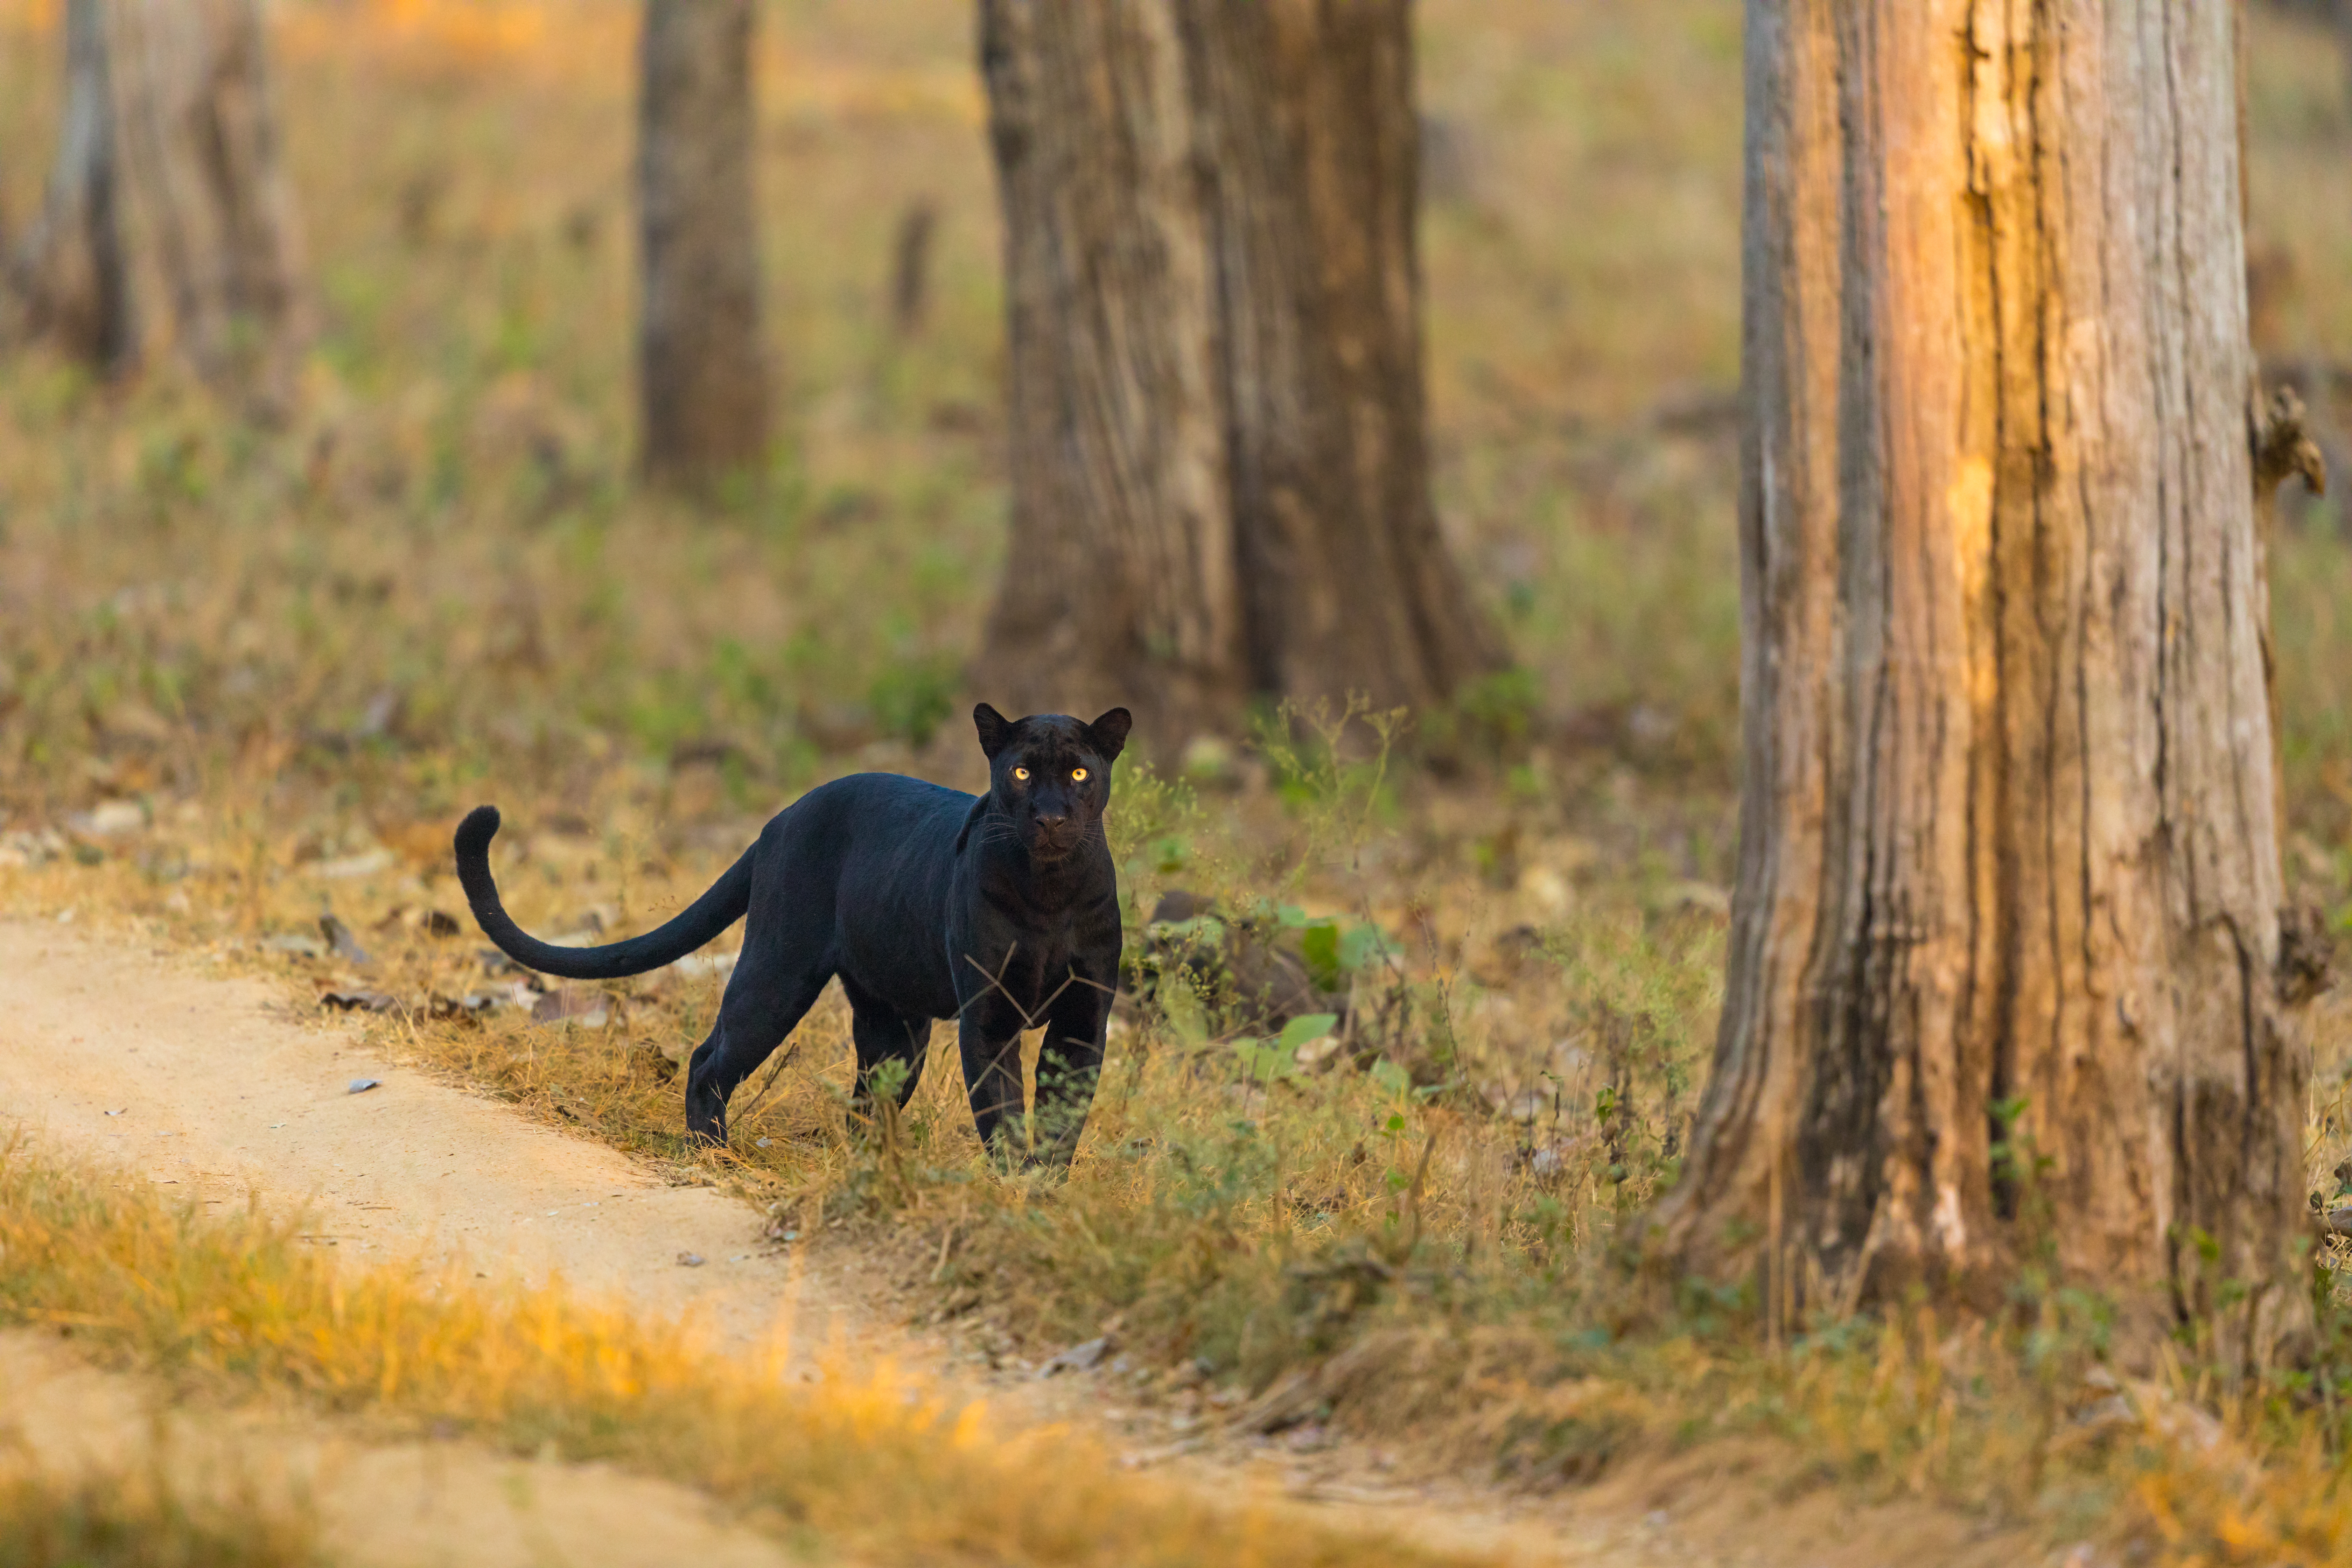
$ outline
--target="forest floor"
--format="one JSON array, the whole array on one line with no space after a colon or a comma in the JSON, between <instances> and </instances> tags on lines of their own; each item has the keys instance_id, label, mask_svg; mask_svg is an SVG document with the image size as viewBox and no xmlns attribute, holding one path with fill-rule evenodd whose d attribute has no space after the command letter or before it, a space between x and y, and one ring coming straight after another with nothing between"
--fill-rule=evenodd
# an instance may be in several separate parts
<instances>
[{"instance_id":1,"label":"forest floor","mask_svg":"<svg viewBox=\"0 0 2352 1568\"><path fill-rule=\"evenodd\" d=\"M320 337L293 418L263 427L166 366L115 386L41 353L0 361L0 1564L757 1560L1145 1568L1249 1561L1355 1568L1483 1560L2292 1564L2352 1561L2352 1240L2320 1244L2314 1366L2243 1380L2201 1316L2134 1367L2106 1342L2113 1301L2030 1268L2000 1315L1959 1321L1927 1300L1769 1332L1744 1280L1641 1272L1643 1216L1677 1177L1715 1043L1738 828L1740 44L1738 0L1427 0L1417 8L1432 485L1451 547L1519 667L1382 742L1292 711L1137 741L1108 820L1137 965L1077 1163L1058 1186L1000 1180L978 1150L945 1030L892 1143L850 1131L848 1009L829 994L732 1110L729 1151L688 1146L676 1074L719 1003L722 951L623 984L544 988L484 950L449 879L449 830L470 805L499 804L499 879L526 928L570 942L644 931L702 890L773 809L857 769L977 784L967 673L1001 571L1008 514L1001 238L967 0L762 5L761 218L780 437L772 467L699 505L646 491L634 478L633 0L293 0L275 9L286 153L320 287ZM2249 247L2265 368L2307 388L2340 475L2352 440L2321 394L2352 383L2352 101L2331 36L2266 5L2249 31ZM2345 487L2283 504L2272 581L2292 892L2352 932L2352 518ZM0 2L2 228L36 214L58 109L58 6ZM2316 1207L2352 1202L2352 994L2317 1002L2305 1175ZM1287 1022L1249 1016L1197 942L1277 950L1314 987ZM936 232L926 321L894 320L898 237L919 216ZM1179 890L1220 911L1182 937L1151 918ZM1040 1378L1054 1357L1110 1333L1098 1366ZM193 1466L222 1506L172 1513ZM37 1515L81 1536L27 1545Z\"/></svg>"},{"instance_id":2,"label":"forest floor","mask_svg":"<svg viewBox=\"0 0 2352 1568\"><path fill-rule=\"evenodd\" d=\"M761 1213L710 1186L686 1185L607 1146L554 1130L372 1049L352 1026L320 1019L278 984L207 974L200 955L24 921L0 925L0 1116L42 1150L131 1183L169 1187L195 1209L259 1206L307 1216L303 1235L349 1269L470 1270L488 1285L562 1286L648 1317L698 1319L725 1352L786 1338L785 1377L814 1381L887 1362L954 1401L984 1405L1000 1426L1085 1425L1126 1468L1156 1468L1210 1509L1288 1509L1334 1531L1374 1532L1493 1561L1594 1563L1994 1563L2028 1554L2027 1539L1922 1503L1867 1506L1832 1487L1790 1497L1736 1443L1627 1464L1594 1486L1536 1496L1456 1479L1394 1482L1378 1448L1347 1441L1298 1454L1281 1442L1210 1427L1190 1442L1172 1442L1164 1420L1126 1408L1108 1364L1045 1380L1026 1365L974 1372L919 1326L881 1267L828 1231L792 1247L762 1240ZM371 1563L629 1563L687 1558L717 1563L805 1561L683 1485L456 1438L389 1440L351 1418L184 1400L156 1378L92 1367L53 1332L21 1328L0 1336L0 1417L46 1465L65 1470L167 1462L202 1486L227 1477L308 1500L331 1561Z\"/></svg>"}]
</instances>

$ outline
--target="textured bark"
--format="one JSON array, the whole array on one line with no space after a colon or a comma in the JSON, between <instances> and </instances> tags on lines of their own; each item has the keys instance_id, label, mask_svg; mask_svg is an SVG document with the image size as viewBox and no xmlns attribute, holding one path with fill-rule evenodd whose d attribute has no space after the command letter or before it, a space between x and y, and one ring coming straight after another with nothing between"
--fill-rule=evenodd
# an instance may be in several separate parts
<instances>
[{"instance_id":1,"label":"textured bark","mask_svg":"<svg viewBox=\"0 0 2352 1568\"><path fill-rule=\"evenodd\" d=\"M177 350L208 383L244 391L269 409L288 405L309 333L299 232L281 162L259 0L112 0L119 113L144 241Z\"/></svg>"},{"instance_id":2,"label":"textured bark","mask_svg":"<svg viewBox=\"0 0 2352 1568\"><path fill-rule=\"evenodd\" d=\"M179 354L209 384L248 398L263 413L282 409L291 397L309 330L299 231L281 163L258 0L71 0L68 12L68 92L47 208L19 262L28 327L54 337L72 353L117 373L164 349Z\"/></svg>"},{"instance_id":3,"label":"textured bark","mask_svg":"<svg viewBox=\"0 0 2352 1568\"><path fill-rule=\"evenodd\" d=\"M2236 1351L2260 1357L2308 1323L2292 1255L2305 1225L2301 1143L2308 1060L2281 970L2282 891L2257 542L2231 0L1749 0L1748 24L1742 557L1746 794L1724 1021L1685 1177L1659 1214L1667 1248L1704 1274L1759 1273L1769 1314L1850 1306L1915 1281L1971 1294L1990 1289L2024 1248L2048 1247L2063 1272L2179 1315L2248 1295L2224 1315Z\"/></svg>"},{"instance_id":4,"label":"textured bark","mask_svg":"<svg viewBox=\"0 0 2352 1568\"><path fill-rule=\"evenodd\" d=\"M981 38L1005 226L1012 405L1013 541L981 672L1013 703L1076 711L1116 698L1168 734L1229 714L1255 691L1304 697L1363 692L1383 703L1433 704L1498 661L1497 648L1440 540L1427 478L1414 221L1417 142L1407 0L983 0Z\"/></svg>"},{"instance_id":5,"label":"textured bark","mask_svg":"<svg viewBox=\"0 0 2352 1568\"><path fill-rule=\"evenodd\" d=\"M642 34L638 167L642 274L639 343L644 468L649 479L694 486L760 463L767 450L770 414L768 367L762 342L756 210L753 200L752 5L750 0L647 0Z\"/></svg>"},{"instance_id":6,"label":"textured bark","mask_svg":"<svg viewBox=\"0 0 2352 1568\"><path fill-rule=\"evenodd\" d=\"M65 13L66 55L63 107L43 208L10 262L5 336L45 340L110 376L121 371L132 358L134 331L121 223L121 182L104 0L68 0Z\"/></svg>"}]
</instances>

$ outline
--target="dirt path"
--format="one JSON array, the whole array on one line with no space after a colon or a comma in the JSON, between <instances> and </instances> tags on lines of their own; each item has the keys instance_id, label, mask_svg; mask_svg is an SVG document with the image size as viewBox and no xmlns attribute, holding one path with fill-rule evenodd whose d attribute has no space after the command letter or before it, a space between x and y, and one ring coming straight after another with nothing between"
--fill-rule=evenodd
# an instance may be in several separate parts
<instances>
[{"instance_id":1,"label":"dirt path","mask_svg":"<svg viewBox=\"0 0 2352 1568\"><path fill-rule=\"evenodd\" d=\"M54 1148L192 1190L206 1203L241 1202L252 1191L275 1203L312 1205L320 1239L373 1261L400 1258L539 1283L555 1274L589 1299L619 1299L642 1314L700 1313L726 1342L749 1343L784 1326L800 1347L861 1336L869 1329L863 1290L839 1269L811 1266L760 1242L757 1216L715 1189L667 1185L610 1148L532 1124L502 1107L384 1060L337 1021L291 1012L281 991L263 981L213 979L169 953L104 948L58 928L0 922L0 1113ZM350 1093L358 1079L377 1079L378 1088Z\"/></svg>"},{"instance_id":2,"label":"dirt path","mask_svg":"<svg viewBox=\"0 0 2352 1568\"><path fill-rule=\"evenodd\" d=\"M291 1010L282 990L265 982L215 978L183 954L106 945L52 924L0 921L0 1129L14 1122L47 1145L215 1203L309 1205L329 1243L357 1261L409 1259L534 1283L557 1274L577 1293L661 1316L698 1313L726 1343L748 1344L783 1330L797 1351L838 1349L861 1361L883 1355L988 1398L998 1420L1080 1419L1100 1427L1116 1448L1165 1447L1118 1419L1108 1398L1076 1380L978 1384L945 1363L941 1347L895 1324L880 1283L853 1257L791 1254L758 1244L759 1215L713 1189L667 1186L613 1149L555 1131L367 1050L351 1027ZM1328 1520L1531 1563L1727 1564L2015 1563L2027 1549L2016 1536L1970 1541L1966 1521L1926 1508L1857 1510L1822 1491L1793 1506L1767 1504L1736 1453L1711 1450L1612 1479L1601 1487L1532 1504L1465 1487L1382 1487L1368 1466L1328 1456L1303 1472L1279 1450L1185 1458L1166 1468L1223 1505L1246 1495L1298 1498ZM444 1445L355 1447L280 1426L242 1436L264 1472L357 1476L405 1517L452 1521L515 1494L519 1472L540 1499L617 1495L617 1478ZM38 1378L11 1373L58 1352L0 1342L0 1422L69 1436L75 1397L111 1409L135 1395L95 1374L42 1362ZM709 1536L712 1562L763 1561L764 1545L713 1521L707 1504L682 1489L630 1478L625 1489L641 1518ZM580 1551L489 1553L418 1541L365 1562L635 1562L621 1537L589 1529ZM506 1509L493 1535L534 1529L531 1511ZM337 1489L320 1490L322 1522L337 1536ZM584 1503L547 1510L573 1519L605 1517ZM24 1387L82 1389L28 1401Z\"/></svg>"}]
</instances>

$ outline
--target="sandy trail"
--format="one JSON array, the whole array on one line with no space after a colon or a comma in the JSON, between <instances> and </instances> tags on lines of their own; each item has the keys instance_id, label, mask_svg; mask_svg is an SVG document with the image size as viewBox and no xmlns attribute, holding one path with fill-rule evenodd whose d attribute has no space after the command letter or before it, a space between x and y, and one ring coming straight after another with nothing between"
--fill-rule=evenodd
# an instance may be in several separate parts
<instances>
[{"instance_id":1,"label":"sandy trail","mask_svg":"<svg viewBox=\"0 0 2352 1568\"><path fill-rule=\"evenodd\" d=\"M318 1237L356 1263L408 1259L535 1284L559 1273L575 1290L666 1316L698 1312L725 1342L751 1342L783 1327L803 1346L856 1340L868 1320L826 1292L836 1281L757 1247L758 1216L714 1190L665 1185L609 1148L569 1138L362 1050L349 1026L294 1015L278 986L205 976L169 954L106 945L47 926L0 922L0 1128L14 1123L47 1147L155 1184L175 1184L205 1204L262 1200L319 1215ZM272 1502L308 1501L333 1559L358 1564L626 1563L684 1561L751 1568L807 1560L739 1525L689 1489L597 1467L521 1460L468 1442L373 1442L330 1422L204 1411L159 1413L148 1381L90 1370L47 1335L0 1333L0 1423L60 1469L143 1465L161 1437L175 1480L198 1489L247 1485ZM352 1095L349 1082L364 1076L382 1085ZM682 1250L708 1259L697 1268L676 1262Z\"/></svg>"},{"instance_id":2,"label":"sandy trail","mask_svg":"<svg viewBox=\"0 0 2352 1568\"><path fill-rule=\"evenodd\" d=\"M252 1191L272 1204L310 1205L320 1239L366 1261L413 1259L534 1284L558 1275L578 1293L667 1318L694 1311L726 1342L747 1343L783 1329L803 1348L861 1337L868 1329L861 1294L841 1269L807 1266L760 1242L757 1215L713 1189L667 1185L611 1148L567 1136L366 1050L348 1024L292 1013L280 988L263 981L209 978L168 953L101 945L54 927L0 922L0 1113L52 1148L190 1190L208 1204L240 1202ZM380 1086L355 1095L349 1084L365 1077ZM704 1258L702 1267L680 1266L681 1253Z\"/></svg>"},{"instance_id":3,"label":"sandy trail","mask_svg":"<svg viewBox=\"0 0 2352 1568\"><path fill-rule=\"evenodd\" d=\"M803 1257L759 1245L760 1215L714 1189L667 1185L611 1148L552 1130L369 1050L349 1025L294 1009L280 985L207 975L184 954L98 941L56 924L0 921L0 1131L16 1124L47 1146L215 1204L261 1200L317 1215L320 1239L352 1262L410 1260L533 1284L558 1275L578 1294L665 1318L694 1312L728 1345L747 1346L786 1331L796 1353L845 1352L855 1365L880 1357L987 1399L1000 1424L1070 1419L1098 1429L1114 1449L1160 1447L1087 1379L985 1381L947 1363L945 1347L897 1324L881 1281L845 1248ZM1294 1471L1278 1450L1179 1458L1162 1470L1217 1506L1286 1494L1328 1521L1531 1563L1708 1564L2011 1563L2023 1551L2016 1535L1975 1539L1963 1520L1923 1506L1857 1510L1823 1490L1792 1507L1768 1502L1735 1452L1708 1450L1537 1502L1459 1485L1391 1488L1342 1454ZM355 1563L779 1562L772 1546L719 1521L706 1501L685 1489L592 1468L526 1463L463 1444L365 1445L288 1420L182 1414L257 1475L308 1478L331 1546ZM0 1426L16 1425L38 1451L120 1427L143 1398L137 1381L88 1372L41 1336L0 1335ZM81 1403L117 1415L84 1423L72 1414ZM382 1080L363 1094L347 1091L358 1077Z\"/></svg>"}]
</instances>

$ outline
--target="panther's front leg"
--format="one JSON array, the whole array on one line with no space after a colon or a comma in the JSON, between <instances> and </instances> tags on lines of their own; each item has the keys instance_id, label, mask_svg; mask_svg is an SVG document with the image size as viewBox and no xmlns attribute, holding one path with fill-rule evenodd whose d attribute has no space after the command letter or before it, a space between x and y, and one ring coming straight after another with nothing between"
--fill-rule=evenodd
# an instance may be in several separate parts
<instances>
[{"instance_id":1,"label":"panther's front leg","mask_svg":"<svg viewBox=\"0 0 2352 1568\"><path fill-rule=\"evenodd\" d=\"M1066 1168L1073 1158L1095 1095L1106 1048L1107 1028L1115 993L1117 968L1115 960L1098 974L1089 973L1090 965L1073 963L1067 984L1048 1006L1037 1071L1034 1162Z\"/></svg>"},{"instance_id":2,"label":"panther's front leg","mask_svg":"<svg viewBox=\"0 0 2352 1568\"><path fill-rule=\"evenodd\" d=\"M1026 1145L1020 1036L1026 1020L1001 991L991 989L967 997L958 1020L960 1052L977 1133L984 1148L999 1159L1019 1158Z\"/></svg>"}]
</instances>

